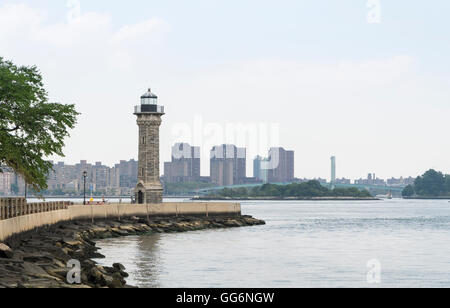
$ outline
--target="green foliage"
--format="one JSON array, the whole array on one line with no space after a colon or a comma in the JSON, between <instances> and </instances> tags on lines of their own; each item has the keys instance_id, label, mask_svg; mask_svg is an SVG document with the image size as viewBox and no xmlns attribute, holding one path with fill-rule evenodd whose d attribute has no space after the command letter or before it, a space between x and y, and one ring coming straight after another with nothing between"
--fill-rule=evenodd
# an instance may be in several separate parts
<instances>
[{"instance_id":1,"label":"green foliage","mask_svg":"<svg viewBox=\"0 0 450 308\"><path fill-rule=\"evenodd\" d=\"M447 194L450 194L450 175L446 175L445 178L445 190Z\"/></svg>"},{"instance_id":2,"label":"green foliage","mask_svg":"<svg viewBox=\"0 0 450 308\"><path fill-rule=\"evenodd\" d=\"M39 190L47 189L47 176L52 167L51 163L43 159L52 155L64 156L62 152L65 138L69 136L68 129L72 129L76 123L77 113L74 106L48 102L48 94L44 88L41 74L36 67L15 66L12 62L3 60L0 56L0 165L4 164L10 167L17 173L21 175L27 183L32 185L34 189Z\"/></svg>"},{"instance_id":3,"label":"green foliage","mask_svg":"<svg viewBox=\"0 0 450 308\"><path fill-rule=\"evenodd\" d=\"M421 176L417 177L414 183L414 185L406 187L403 193L403 197L410 197L414 195L425 197L443 197L450 196L450 175L446 175L433 169L430 169Z\"/></svg>"},{"instance_id":4,"label":"green foliage","mask_svg":"<svg viewBox=\"0 0 450 308\"><path fill-rule=\"evenodd\" d=\"M414 186L410 185L409 185L403 190L402 195L404 197L412 197L415 193L415 191Z\"/></svg>"},{"instance_id":5,"label":"green foliage","mask_svg":"<svg viewBox=\"0 0 450 308\"><path fill-rule=\"evenodd\" d=\"M346 197L350 196L355 197L372 197L370 193L366 190L360 190L357 188L353 187L351 188L335 188L332 193L333 196L338 197Z\"/></svg>"},{"instance_id":6,"label":"green foliage","mask_svg":"<svg viewBox=\"0 0 450 308\"><path fill-rule=\"evenodd\" d=\"M226 188L211 195L212 196L216 196L234 198L259 197L273 197L284 198L295 197L299 198L322 197L358 197L362 198L367 197L372 197L368 191L362 191L356 188L338 188L331 190L323 186L317 181L310 181L303 183L295 183L287 185L265 184L261 186L255 187L249 190L245 188L238 188L234 189Z\"/></svg>"},{"instance_id":7,"label":"green foliage","mask_svg":"<svg viewBox=\"0 0 450 308\"><path fill-rule=\"evenodd\" d=\"M440 172L430 169L424 175L420 176L415 180L414 185L414 189L417 195L422 196L426 196L430 197L443 195L450 192L450 191L446 189L446 177Z\"/></svg>"}]
</instances>

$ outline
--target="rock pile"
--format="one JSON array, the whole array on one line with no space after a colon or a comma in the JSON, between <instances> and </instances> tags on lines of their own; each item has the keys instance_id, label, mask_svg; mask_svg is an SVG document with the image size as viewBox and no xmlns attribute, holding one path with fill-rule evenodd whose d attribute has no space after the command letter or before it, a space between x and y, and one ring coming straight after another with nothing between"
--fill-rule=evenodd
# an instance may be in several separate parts
<instances>
[{"instance_id":1,"label":"rock pile","mask_svg":"<svg viewBox=\"0 0 450 308\"><path fill-rule=\"evenodd\" d=\"M182 232L218 228L225 228L262 225L266 222L247 216L237 217L202 218L192 217L166 218L153 218L149 221L136 217L119 221L99 221L94 223L83 221L62 223L23 234L8 240L6 244L0 243L0 288L120 288L128 288L125 280L128 276L123 265L117 263L110 267L102 267L90 259L105 257L98 252L94 241L95 239L168 232ZM67 265L74 260L79 261L81 283L69 284L67 277L73 277L73 267Z\"/></svg>"}]
</instances>

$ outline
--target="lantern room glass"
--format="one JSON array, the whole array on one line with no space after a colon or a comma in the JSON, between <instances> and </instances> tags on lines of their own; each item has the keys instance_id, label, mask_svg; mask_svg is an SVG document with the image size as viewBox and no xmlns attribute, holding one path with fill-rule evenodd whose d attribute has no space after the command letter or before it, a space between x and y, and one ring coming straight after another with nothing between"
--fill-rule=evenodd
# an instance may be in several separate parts
<instances>
[{"instance_id":1,"label":"lantern room glass","mask_svg":"<svg viewBox=\"0 0 450 308\"><path fill-rule=\"evenodd\" d=\"M157 98L150 98L146 97L148 98L141 98L141 104L144 105L157 105Z\"/></svg>"}]
</instances>

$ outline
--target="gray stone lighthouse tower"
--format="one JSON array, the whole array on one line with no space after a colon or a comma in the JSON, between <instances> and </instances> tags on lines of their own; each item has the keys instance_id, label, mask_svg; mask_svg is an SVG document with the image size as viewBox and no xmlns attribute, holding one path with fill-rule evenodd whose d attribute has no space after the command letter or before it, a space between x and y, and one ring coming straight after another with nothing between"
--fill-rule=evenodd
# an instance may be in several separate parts
<instances>
[{"instance_id":1,"label":"gray stone lighthouse tower","mask_svg":"<svg viewBox=\"0 0 450 308\"><path fill-rule=\"evenodd\" d=\"M139 127L139 153L138 176L138 183L135 190L135 199L138 204L162 203L163 189L160 180L159 138L159 128L162 122L161 118L164 114L164 107L157 104L158 97L149 90L145 94L141 96L141 105L135 107L134 113L137 117L137 123Z\"/></svg>"}]
</instances>

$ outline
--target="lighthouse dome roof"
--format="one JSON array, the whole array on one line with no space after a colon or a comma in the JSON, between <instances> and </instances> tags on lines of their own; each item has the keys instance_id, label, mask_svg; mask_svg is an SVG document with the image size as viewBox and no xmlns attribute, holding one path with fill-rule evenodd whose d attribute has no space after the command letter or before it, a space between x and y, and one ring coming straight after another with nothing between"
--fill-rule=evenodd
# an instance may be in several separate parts
<instances>
[{"instance_id":1,"label":"lighthouse dome roof","mask_svg":"<svg viewBox=\"0 0 450 308\"><path fill-rule=\"evenodd\" d=\"M152 94L150 87L147 92L142 95L141 98L157 98L155 99L159 98L153 93Z\"/></svg>"}]
</instances>

